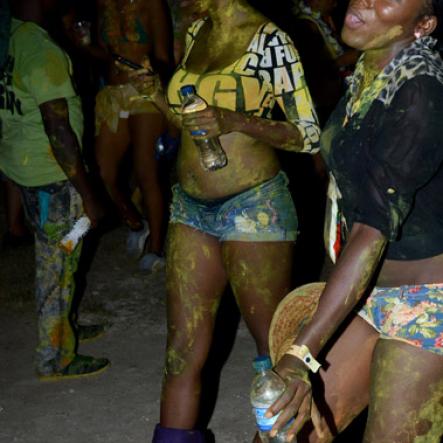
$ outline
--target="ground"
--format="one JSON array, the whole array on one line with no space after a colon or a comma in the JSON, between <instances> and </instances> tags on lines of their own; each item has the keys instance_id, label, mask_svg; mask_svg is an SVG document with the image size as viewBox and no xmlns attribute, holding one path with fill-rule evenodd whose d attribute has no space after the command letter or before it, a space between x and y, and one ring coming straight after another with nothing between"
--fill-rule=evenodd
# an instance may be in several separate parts
<instances>
[{"instance_id":1,"label":"ground","mask_svg":"<svg viewBox=\"0 0 443 443\"><path fill-rule=\"evenodd\" d=\"M123 443L127 442L150 443L153 429L158 420L159 401L165 338L165 293L163 272L148 275L138 272L134 263L127 260L124 253L125 228L117 227L102 235L90 262L86 262L82 272L86 277L84 294L80 307L80 320L86 323L105 322L111 325L106 335L96 341L80 345L79 352L90 355L108 357L113 364L106 372L95 377L55 382L39 382L33 370L33 350L36 343L36 319L33 302L33 247L29 246L0 252L0 443ZM254 345L244 325L235 314L225 317L219 327L219 344L229 343L238 324L238 329L232 350L229 355L229 348L214 354L226 359L219 385L213 380L208 381L214 391L218 391L216 406L209 425L218 443L250 443L255 428L249 405L249 388L253 373L251 362L255 355ZM204 408L209 416L212 410L210 399ZM4 223L0 215L0 235L4 230Z\"/></svg>"}]
</instances>

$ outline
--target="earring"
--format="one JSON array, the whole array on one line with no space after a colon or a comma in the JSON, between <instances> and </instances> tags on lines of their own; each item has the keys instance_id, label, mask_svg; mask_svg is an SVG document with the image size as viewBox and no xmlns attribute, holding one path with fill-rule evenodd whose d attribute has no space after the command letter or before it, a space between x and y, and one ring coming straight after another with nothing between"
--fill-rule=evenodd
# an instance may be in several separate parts
<instances>
[{"instance_id":1,"label":"earring","mask_svg":"<svg viewBox=\"0 0 443 443\"><path fill-rule=\"evenodd\" d=\"M418 39L422 37L422 34L418 31L417 30L414 34L415 38Z\"/></svg>"}]
</instances>

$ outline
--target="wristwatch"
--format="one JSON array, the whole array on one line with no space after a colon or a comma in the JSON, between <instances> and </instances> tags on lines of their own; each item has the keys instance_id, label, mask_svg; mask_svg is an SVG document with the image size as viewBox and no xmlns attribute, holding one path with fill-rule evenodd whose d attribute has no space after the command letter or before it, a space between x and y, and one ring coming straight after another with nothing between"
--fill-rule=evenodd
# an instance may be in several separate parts
<instances>
[{"instance_id":1,"label":"wristwatch","mask_svg":"<svg viewBox=\"0 0 443 443\"><path fill-rule=\"evenodd\" d=\"M306 366L313 372L316 373L321 366L319 362L313 357L308 347L305 345L300 346L296 345L292 345L286 354L294 356L303 361Z\"/></svg>"}]
</instances>

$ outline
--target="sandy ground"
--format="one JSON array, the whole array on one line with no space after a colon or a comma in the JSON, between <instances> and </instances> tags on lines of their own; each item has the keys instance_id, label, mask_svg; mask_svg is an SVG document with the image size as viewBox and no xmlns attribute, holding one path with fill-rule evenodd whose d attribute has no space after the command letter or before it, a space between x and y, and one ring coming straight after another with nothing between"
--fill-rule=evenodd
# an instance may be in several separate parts
<instances>
[{"instance_id":1,"label":"sandy ground","mask_svg":"<svg viewBox=\"0 0 443 443\"><path fill-rule=\"evenodd\" d=\"M108 357L112 362L111 368L104 373L95 377L55 382L39 382L33 371L33 350L36 343L36 319L33 301L33 246L0 252L0 443L122 443L127 442L148 443L158 418L159 400L165 339L165 294L163 273L145 275L138 272L134 263L127 260L124 254L125 229L117 228L103 235L90 263L85 266L86 287L80 309L80 320L85 323L106 322L112 324L106 335L96 341L79 345L79 353ZM229 344L237 327L238 319L235 314L224 316L224 323L219 325L219 342L225 350L217 351L213 354L227 360L218 386L216 380L209 380L209 386L218 391L216 406L209 427L215 435L217 443L250 443L254 427L249 405L248 392L253 373L251 362L255 354L252 340L241 321L231 353ZM204 408L208 416L212 413L210 398ZM0 215L0 233L5 231ZM360 441L355 437L349 441Z\"/></svg>"},{"instance_id":2,"label":"sandy ground","mask_svg":"<svg viewBox=\"0 0 443 443\"><path fill-rule=\"evenodd\" d=\"M0 443L50 443L149 442L153 428L158 420L159 399L165 338L165 297L163 273L144 275L138 272L134 264L124 259L125 230L120 228L106 234L102 239L87 276L87 287L80 309L80 319L84 322L108 322L113 324L107 334L96 341L79 345L79 353L108 357L112 362L111 368L101 375L83 379L41 383L33 373L33 351L36 341L36 318L34 314L32 293L33 255L32 246L1 253L0 290L1 297L0 330ZM253 373L250 363L254 355L254 346L245 328L241 323L232 353L223 371L215 413L210 425L220 443L249 441L253 428L248 399L248 387Z\"/></svg>"}]
</instances>

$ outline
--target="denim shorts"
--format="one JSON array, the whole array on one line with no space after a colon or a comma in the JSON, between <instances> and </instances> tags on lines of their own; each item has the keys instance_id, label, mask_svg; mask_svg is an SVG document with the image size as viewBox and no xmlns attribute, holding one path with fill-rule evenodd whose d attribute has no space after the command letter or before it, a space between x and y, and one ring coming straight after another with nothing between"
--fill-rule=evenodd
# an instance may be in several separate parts
<instances>
[{"instance_id":1,"label":"denim shorts","mask_svg":"<svg viewBox=\"0 0 443 443\"><path fill-rule=\"evenodd\" d=\"M222 241L248 241L252 242L271 241L295 241L297 234L298 225L295 207L288 189L288 178L283 172L279 172L275 177L243 192L227 198L207 201L193 198L184 192L179 184L173 185L170 222L184 224L211 235Z\"/></svg>"},{"instance_id":2,"label":"denim shorts","mask_svg":"<svg viewBox=\"0 0 443 443\"><path fill-rule=\"evenodd\" d=\"M376 287L368 298L364 307L359 311L359 315L369 323L380 333L382 338L397 339L443 356L443 283L394 287Z\"/></svg>"}]
</instances>

